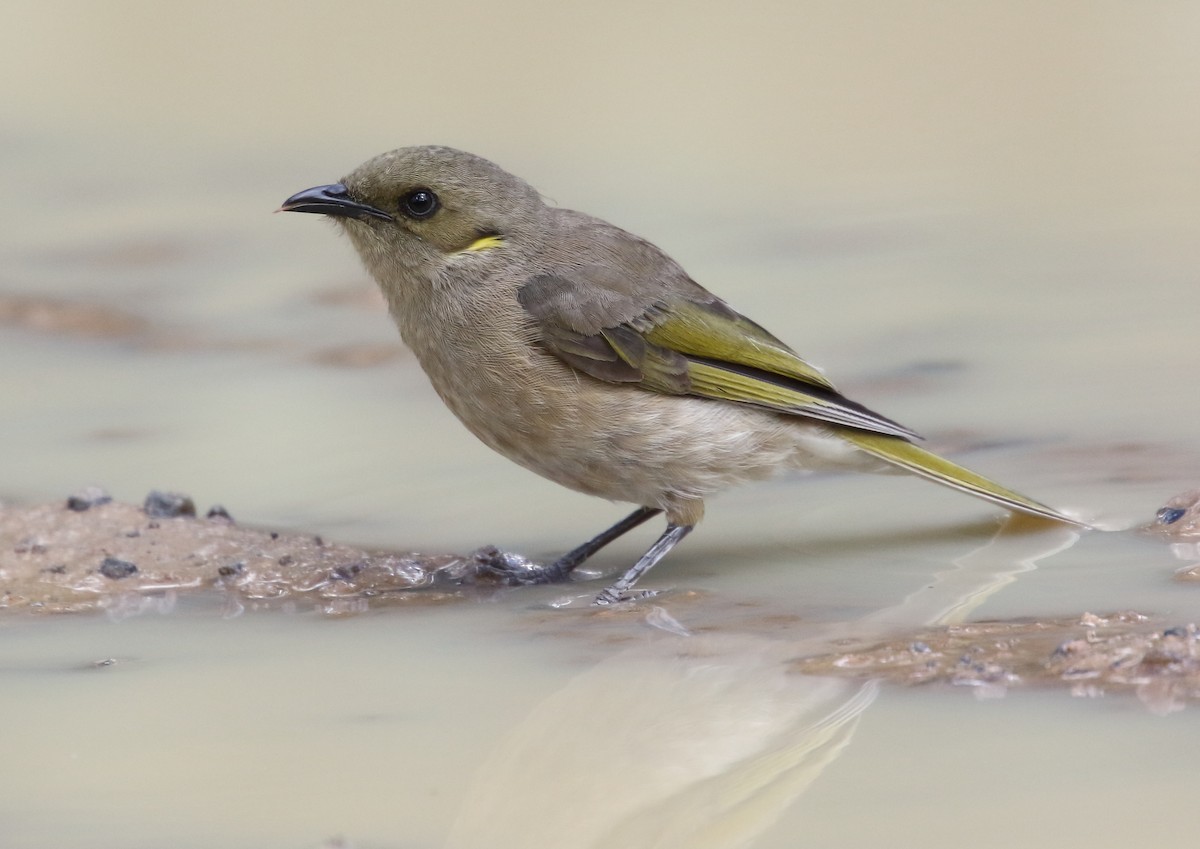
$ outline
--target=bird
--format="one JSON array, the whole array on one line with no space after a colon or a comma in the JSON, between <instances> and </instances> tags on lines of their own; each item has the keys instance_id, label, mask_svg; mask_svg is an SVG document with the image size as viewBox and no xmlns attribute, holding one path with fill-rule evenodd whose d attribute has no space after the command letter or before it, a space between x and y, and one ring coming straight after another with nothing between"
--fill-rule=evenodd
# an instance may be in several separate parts
<instances>
[{"instance_id":1,"label":"bird","mask_svg":"<svg viewBox=\"0 0 1200 849\"><path fill-rule=\"evenodd\" d=\"M339 224L388 302L389 313L443 402L478 439L515 463L575 491L637 506L630 515L550 563L509 572L513 582L563 581L606 544L661 513L667 527L640 558L592 600L602 606L642 596L631 588L692 531L704 516L706 499L724 489L791 470L906 471L1020 513L1077 526L1081 522L918 446L916 432L844 396L826 376L782 341L702 286L657 245L597 217L551 204L528 183L485 158L447 146L411 146L374 156L338 182L305 189L284 200L279 211L321 214Z\"/></svg>"}]
</instances>

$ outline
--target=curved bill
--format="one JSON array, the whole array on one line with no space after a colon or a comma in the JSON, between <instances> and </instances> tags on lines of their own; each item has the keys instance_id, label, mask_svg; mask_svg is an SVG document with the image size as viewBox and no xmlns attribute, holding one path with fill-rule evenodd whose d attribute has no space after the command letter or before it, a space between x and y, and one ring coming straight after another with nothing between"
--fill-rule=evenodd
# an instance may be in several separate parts
<instances>
[{"instance_id":1,"label":"curved bill","mask_svg":"<svg viewBox=\"0 0 1200 849\"><path fill-rule=\"evenodd\" d=\"M388 221L394 220L391 215L375 207L353 200L344 185L337 183L307 189L293 195L283 202L279 210L322 214L331 216L357 219L376 218Z\"/></svg>"}]
</instances>

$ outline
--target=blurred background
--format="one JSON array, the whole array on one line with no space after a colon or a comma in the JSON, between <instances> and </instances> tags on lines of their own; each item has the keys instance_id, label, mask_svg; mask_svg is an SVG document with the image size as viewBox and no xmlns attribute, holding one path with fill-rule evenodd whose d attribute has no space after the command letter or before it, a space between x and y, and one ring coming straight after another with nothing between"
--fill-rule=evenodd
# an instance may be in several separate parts
<instances>
[{"instance_id":1,"label":"blurred background","mask_svg":"<svg viewBox=\"0 0 1200 849\"><path fill-rule=\"evenodd\" d=\"M594 213L661 245L707 286L823 367L847 394L927 435L934 447L1036 498L1124 528L1150 519L1163 501L1200 480L1194 298L1200 267L1200 6L1194 3L1023 2L503 3L70 2L7 0L0 12L0 217L0 498L16 504L55 500L90 482L137 502L150 487L189 491L202 507L221 501L239 521L399 549L467 551L488 542L546 557L571 547L627 511L553 486L489 453L443 409L399 338L346 241L316 217L271 215L283 199L393 147L438 142L482 154L528 180L556 203ZM703 528L653 574L660 584L702 588L726 602L777 600L802 617L847 621L896 602L992 533L996 509L911 479L788 478L713 502ZM483 751L500 728L439 715L438 687L465 687L447 669L489 665L469 617L516 617L530 597L515 596L500 612L460 606L418 626L379 616L344 627L385 629L324 660L310 624L254 625L274 664L300 663L287 646L310 647L296 676L321 676L352 656L361 675L390 674L397 629L446 638L420 668L426 748L391 754L439 784L437 793L347 799L355 828L324 819L302 793L271 811L253 845L305 845L342 827L373 845L440 846L455 808L452 791L474 765L458 734ZM1141 606L1189 622L1200 604L1170 579L1174 557L1135 538L1095 535L987 602L987 615L1022 616ZM973 722L974 702L944 710L908 696L875 704L876 724L836 781L749 847L791 846L801 825L831 848L922 828L911 804L864 818L855 785L894 794L885 766L906 763L905 723ZM1097 753L1062 736L1092 704L1025 702L994 729L1012 749L987 752L999 775L1018 775L1052 739L1062 744L1059 773L1037 760L1046 784L998 785L1004 818L1032 830L1052 814L1043 789ZM1176 797L1156 785L1131 806L1119 781L1088 804L1156 814L1083 827L1093 845L1177 841ZM481 676L462 702L489 703L557 687L532 643L515 632L489 649L506 676ZM1095 729L1151 756L1145 774L1186 776L1169 727L1098 724ZM969 810L962 764L945 748L913 782L942 787ZM109 637L95 625L59 625L45 655L62 659ZM216 628L180 621L154 632L164 653ZM44 828L48 813L8 845L90 845ZM351 786L382 769L367 745L336 772ZM616 571L648 544L658 528L613 547L598 565ZM924 834L925 845L953 845L971 822L952 819ZM206 808L163 796L179 823L203 822ZM317 766L287 762L258 776L285 783ZM172 828L138 810L148 847ZM115 817L113 845L138 846L130 821ZM11 790L56 786L53 769L38 780L11 775ZM20 709L35 723L45 694L33 688ZM978 835L981 845L1013 845L1012 832ZM335 697L363 700L350 673ZM244 688L266 685L260 669L237 679ZM206 834L234 846L244 831Z\"/></svg>"}]
</instances>

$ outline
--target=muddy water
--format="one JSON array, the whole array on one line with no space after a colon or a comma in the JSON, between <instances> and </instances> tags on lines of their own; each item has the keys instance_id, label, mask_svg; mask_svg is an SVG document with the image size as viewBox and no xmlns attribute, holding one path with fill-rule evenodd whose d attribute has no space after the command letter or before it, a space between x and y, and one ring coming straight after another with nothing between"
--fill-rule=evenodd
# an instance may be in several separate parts
<instances>
[{"instance_id":1,"label":"muddy water","mask_svg":"<svg viewBox=\"0 0 1200 849\"><path fill-rule=\"evenodd\" d=\"M6 189L0 255L0 495L19 502L50 500L93 481L132 501L154 486L182 489L248 523L308 530L346 541L431 550L467 550L486 542L548 555L577 543L626 509L560 491L490 454L452 421L402 348L345 244L316 219L269 215L282 198L398 144L444 142L477 151L527 177L557 202L595 212L660 242L701 280L825 367L845 390L1009 485L1118 528L1146 520L1167 497L1198 484L1192 292L1200 265L1198 13L1186 5L1005 4L849 6L797 3L734 10L624 6L405 7L374 2L314 11L283 3L167 9L155 4L9 3L0 14L0 169ZM787 660L843 638L863 638L929 622L1137 609L1171 625L1200 620L1196 588L1171 581L1180 562L1163 543L1123 534L1073 535L1005 526L989 506L904 478L792 478L730 494L712 504L704 526L648 582L680 590L653 609L608 618L552 607L562 588L501 593L486 600L332 620L307 612L238 615L215 599L130 616L0 621L0 844L6 847L313 846L341 836L356 846L755 846L962 845L1191 844L1198 712L1068 692L900 690L788 674ZM598 560L616 570L650 541L648 529Z\"/></svg>"}]
</instances>

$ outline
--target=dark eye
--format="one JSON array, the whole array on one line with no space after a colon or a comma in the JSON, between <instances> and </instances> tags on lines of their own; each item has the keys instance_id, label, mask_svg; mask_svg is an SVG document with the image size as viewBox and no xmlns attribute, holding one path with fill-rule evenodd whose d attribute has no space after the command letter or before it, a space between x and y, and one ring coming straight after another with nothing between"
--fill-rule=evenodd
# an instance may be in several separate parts
<instances>
[{"instance_id":1,"label":"dark eye","mask_svg":"<svg viewBox=\"0 0 1200 849\"><path fill-rule=\"evenodd\" d=\"M433 215L439 207L439 201L437 195L432 191L426 188L419 188L410 192L402 198L400 206L403 213L414 219L424 219Z\"/></svg>"}]
</instances>

